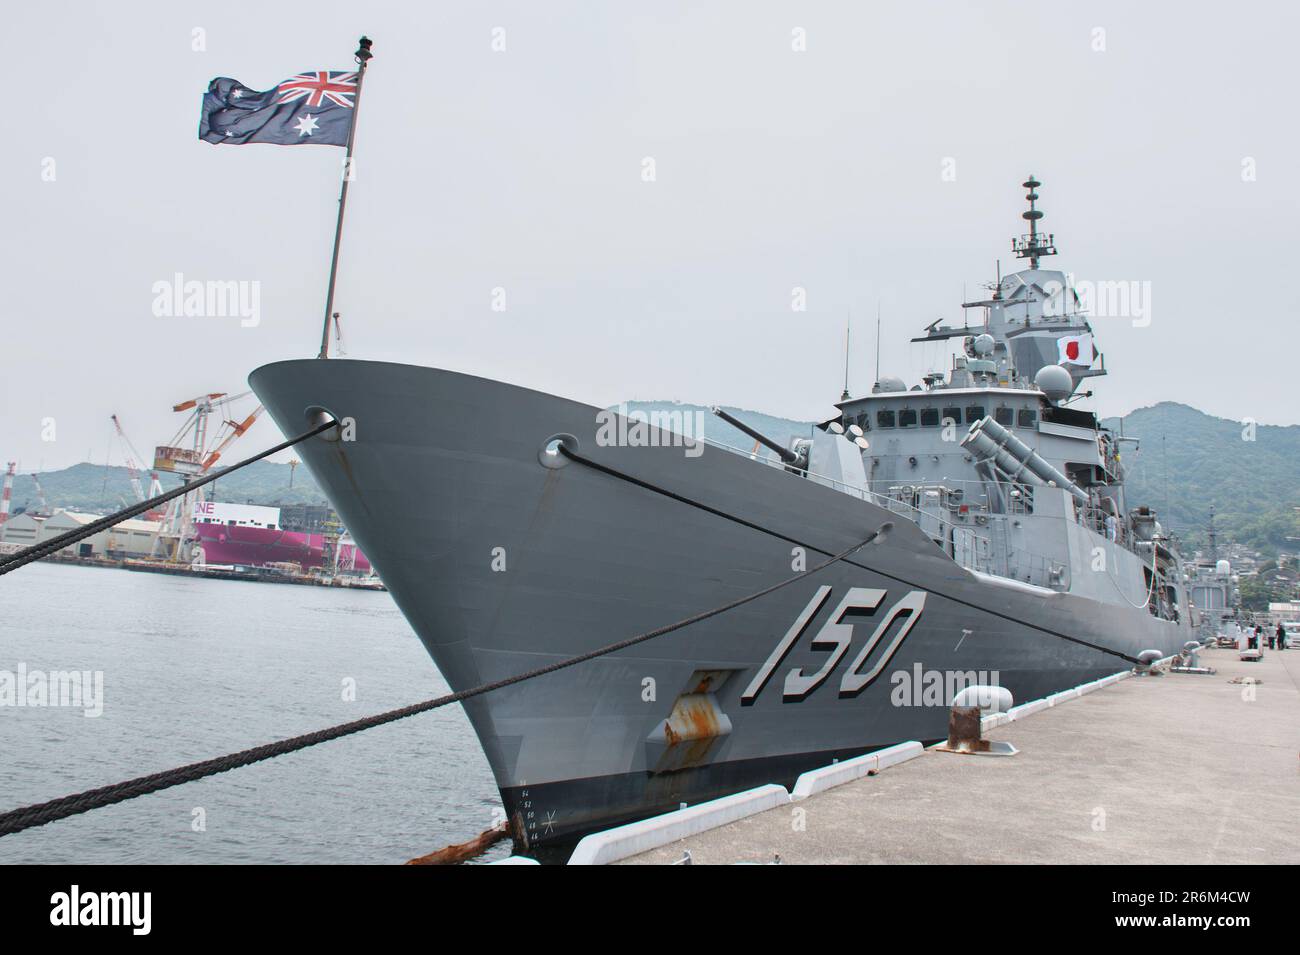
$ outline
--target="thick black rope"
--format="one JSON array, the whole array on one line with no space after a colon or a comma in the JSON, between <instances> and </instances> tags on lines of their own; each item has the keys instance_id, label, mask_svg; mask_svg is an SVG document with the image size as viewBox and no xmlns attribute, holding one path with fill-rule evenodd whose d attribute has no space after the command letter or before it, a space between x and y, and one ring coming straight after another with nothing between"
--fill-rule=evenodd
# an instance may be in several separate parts
<instances>
[{"instance_id":1,"label":"thick black rope","mask_svg":"<svg viewBox=\"0 0 1300 955\"><path fill-rule=\"evenodd\" d=\"M759 591L677 622L568 658L516 675L348 723L181 767L20 808L0 814L0 836L6 835L275 757L474 697L582 663L641 643L705 620L751 602L807 577L853 554L877 538L889 526L888 522L861 542L815 566Z\"/></svg>"},{"instance_id":2,"label":"thick black rope","mask_svg":"<svg viewBox=\"0 0 1300 955\"><path fill-rule=\"evenodd\" d=\"M661 487L583 456L561 443L557 448L565 457L601 472L677 501L804 548L815 553L828 554L825 550ZM1010 615L946 593L942 598L974 610L1104 653L1115 656L1135 665L1141 664L1140 660L1121 651L1093 643ZM845 563L879 575L911 587L926 589L922 584L846 558Z\"/></svg>"},{"instance_id":3,"label":"thick black rope","mask_svg":"<svg viewBox=\"0 0 1300 955\"><path fill-rule=\"evenodd\" d=\"M337 426L337 422L332 419L323 424L249 458L213 472L200 479L136 504L46 541L0 559L0 576L27 564L49 555L67 546L147 511L156 506L188 493L244 467Z\"/></svg>"}]
</instances>

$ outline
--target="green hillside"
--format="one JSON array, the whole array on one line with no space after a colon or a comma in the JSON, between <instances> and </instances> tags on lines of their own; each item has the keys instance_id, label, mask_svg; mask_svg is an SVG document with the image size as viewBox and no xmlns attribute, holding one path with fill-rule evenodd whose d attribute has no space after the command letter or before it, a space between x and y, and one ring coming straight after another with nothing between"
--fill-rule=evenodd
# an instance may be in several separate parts
<instances>
[{"instance_id":1,"label":"green hillside","mask_svg":"<svg viewBox=\"0 0 1300 955\"><path fill-rule=\"evenodd\" d=\"M1211 417L1187 405L1167 402L1136 410L1122 419L1123 434L1140 438L1140 449L1125 451L1130 504L1146 503L1156 508L1162 522L1191 545L1203 544L1211 505L1215 508L1215 525L1221 540L1234 541L1271 555L1300 548L1287 537L1300 538L1300 515L1293 509L1300 505L1300 426L1256 426L1252 441L1243 422ZM1118 431L1121 419L1107 419L1107 424Z\"/></svg>"},{"instance_id":2,"label":"green hillside","mask_svg":"<svg viewBox=\"0 0 1300 955\"><path fill-rule=\"evenodd\" d=\"M1139 450L1125 449L1131 504L1147 503L1157 509L1163 523L1193 547L1202 544L1211 505L1216 509L1216 525L1223 541L1234 541L1272 555L1300 549L1289 537L1300 538L1300 469L1300 426L1257 426L1253 440L1243 440L1243 423L1212 417L1183 404L1167 402L1134 411L1122 419L1123 434L1140 439ZM106 512L134 500L125 468L85 463L39 476L51 506ZM217 482L216 500L244 503L327 503L305 466L298 466L290 489L290 466L262 461ZM709 439L748 450L754 442L700 405L670 402L630 401L625 406L629 412L667 411L691 416L689 430L694 434L700 421ZM726 409L784 445L794 436L808 436L813 425L744 409ZM29 476L17 476L12 497L15 509L38 505L34 485ZM1107 419L1108 426L1120 431L1121 419ZM164 478L165 487L173 487L175 478Z\"/></svg>"},{"instance_id":3,"label":"green hillside","mask_svg":"<svg viewBox=\"0 0 1300 955\"><path fill-rule=\"evenodd\" d=\"M83 463L62 470L40 473L39 479L51 507L107 513L136 501L126 468ZM289 487L290 465L260 461L216 482L214 499L227 502L264 504L283 503L328 503L305 466L298 466L293 476L293 488ZM12 496L14 510L37 507L39 503L35 485L30 476L20 474L15 477ZM165 491L179 485L177 477L159 474ZM148 473L143 476L143 486L147 493Z\"/></svg>"}]
</instances>

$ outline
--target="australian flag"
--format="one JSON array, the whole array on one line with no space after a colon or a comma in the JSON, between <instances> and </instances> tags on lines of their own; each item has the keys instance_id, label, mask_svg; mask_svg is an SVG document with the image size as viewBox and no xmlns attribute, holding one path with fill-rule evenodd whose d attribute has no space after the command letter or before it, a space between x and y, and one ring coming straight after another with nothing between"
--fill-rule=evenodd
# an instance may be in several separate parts
<instances>
[{"instance_id":1,"label":"australian flag","mask_svg":"<svg viewBox=\"0 0 1300 955\"><path fill-rule=\"evenodd\" d=\"M199 138L208 142L232 144L261 143L288 145L308 143L345 146L354 112L358 78L357 72L314 71L295 75L268 92L255 91L232 79L223 76L212 80L202 102Z\"/></svg>"}]
</instances>

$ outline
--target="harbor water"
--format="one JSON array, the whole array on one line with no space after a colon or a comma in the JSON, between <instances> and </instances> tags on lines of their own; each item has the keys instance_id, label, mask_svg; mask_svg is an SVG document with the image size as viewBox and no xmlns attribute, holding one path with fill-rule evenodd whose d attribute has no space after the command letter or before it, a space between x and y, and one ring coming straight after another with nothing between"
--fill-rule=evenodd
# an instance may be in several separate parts
<instances>
[{"instance_id":1,"label":"harbor water","mask_svg":"<svg viewBox=\"0 0 1300 955\"><path fill-rule=\"evenodd\" d=\"M102 677L102 701L83 698L80 706L7 703L0 707L0 810L44 801L357 719L446 693L447 686L387 593L176 577L120 570L35 563L0 579L0 677L78 670ZM455 705L0 839L0 863L400 863L478 834L499 819L500 800L485 759L461 707ZM483 860L508 856L509 843L502 843Z\"/></svg>"}]
</instances>

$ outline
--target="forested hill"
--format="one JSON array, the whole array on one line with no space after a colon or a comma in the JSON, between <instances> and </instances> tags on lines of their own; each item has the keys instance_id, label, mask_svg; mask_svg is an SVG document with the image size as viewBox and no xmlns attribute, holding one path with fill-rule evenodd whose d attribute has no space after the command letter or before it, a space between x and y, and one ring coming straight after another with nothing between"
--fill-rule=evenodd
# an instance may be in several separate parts
<instances>
[{"instance_id":1,"label":"forested hill","mask_svg":"<svg viewBox=\"0 0 1300 955\"><path fill-rule=\"evenodd\" d=\"M1137 451L1126 445L1123 457L1128 471L1130 505L1146 503L1158 510L1161 521L1193 547L1202 544L1211 506L1216 508L1216 524L1222 540L1238 542L1273 556L1280 550L1296 551L1300 528L1300 426L1257 426L1251 429L1246 423L1213 417L1183 404L1165 402L1105 421L1108 426L1140 441ZM134 500L126 469L85 463L39 475L51 506L105 513ZM244 503L327 503L305 466L297 467L290 488L290 466L262 461L217 482L216 499ZM668 412L683 416L683 428L694 435L701 424L707 437L748 450L754 442L710 413L705 406L663 401L633 401L621 406L629 411ZM742 409L727 409L784 445L793 436L809 436L812 424ZM39 504L31 476L17 475L13 490L14 509ZM174 487L175 478L164 478L166 488Z\"/></svg>"}]
</instances>

